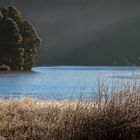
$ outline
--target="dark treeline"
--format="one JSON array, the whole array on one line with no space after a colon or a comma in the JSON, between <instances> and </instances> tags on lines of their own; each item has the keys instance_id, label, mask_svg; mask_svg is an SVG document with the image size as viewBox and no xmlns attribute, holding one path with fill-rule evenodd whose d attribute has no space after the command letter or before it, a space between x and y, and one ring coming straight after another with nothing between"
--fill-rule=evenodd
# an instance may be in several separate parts
<instances>
[{"instance_id":1,"label":"dark treeline","mask_svg":"<svg viewBox=\"0 0 140 140\"><path fill-rule=\"evenodd\" d=\"M140 65L140 38L140 1L136 0L84 0L42 0L38 1L30 0L30 4L28 0L12 0L14 1L9 0L5 1L1 0L1 3L9 4L13 4L17 6L24 14L29 19L33 22L42 39L42 46L36 60L36 65L102 65Z\"/></svg>"},{"instance_id":2,"label":"dark treeline","mask_svg":"<svg viewBox=\"0 0 140 140\"><path fill-rule=\"evenodd\" d=\"M38 48L40 45L40 39L37 34L34 27L30 22L31 21L26 20L17 8L13 6L9 6L7 7L3 5L0 5L0 66L6 66L11 67L7 69L16 70L31 70L34 61L34 57L38 50Z\"/></svg>"}]
</instances>

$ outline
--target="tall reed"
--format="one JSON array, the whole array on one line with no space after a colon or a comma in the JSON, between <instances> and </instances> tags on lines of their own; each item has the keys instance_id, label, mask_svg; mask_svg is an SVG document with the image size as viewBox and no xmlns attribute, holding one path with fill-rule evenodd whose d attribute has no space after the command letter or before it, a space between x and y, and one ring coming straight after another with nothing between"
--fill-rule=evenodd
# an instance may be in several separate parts
<instances>
[{"instance_id":1,"label":"tall reed","mask_svg":"<svg viewBox=\"0 0 140 140\"><path fill-rule=\"evenodd\" d=\"M3 100L2 98L0 101L0 135L6 140L139 140L140 138L140 87L136 86L132 88L126 87L121 90L113 90L108 94L109 90L102 90L97 94L96 99L92 100L88 100L70 101L51 101L28 98L16 99Z\"/></svg>"}]
</instances>

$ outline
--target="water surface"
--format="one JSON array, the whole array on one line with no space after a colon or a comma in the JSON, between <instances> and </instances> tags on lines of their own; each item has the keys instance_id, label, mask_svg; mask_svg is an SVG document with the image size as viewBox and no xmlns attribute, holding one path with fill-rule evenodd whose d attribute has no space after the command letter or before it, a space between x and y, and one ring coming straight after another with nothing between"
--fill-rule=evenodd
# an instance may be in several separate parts
<instances>
[{"instance_id":1,"label":"water surface","mask_svg":"<svg viewBox=\"0 0 140 140\"><path fill-rule=\"evenodd\" d=\"M136 82L138 83L140 79L140 68L138 67L134 68L126 67L106 67L72 66L55 66L53 67L34 67L31 72L0 72L0 97L5 98L17 97L17 98L25 96L29 96L37 98L50 99L56 99L60 100L65 99L76 99L80 97L82 95L88 96L94 93L99 85L103 84L107 85L111 90L115 84L115 86L120 88L123 84L127 82L131 83Z\"/></svg>"}]
</instances>

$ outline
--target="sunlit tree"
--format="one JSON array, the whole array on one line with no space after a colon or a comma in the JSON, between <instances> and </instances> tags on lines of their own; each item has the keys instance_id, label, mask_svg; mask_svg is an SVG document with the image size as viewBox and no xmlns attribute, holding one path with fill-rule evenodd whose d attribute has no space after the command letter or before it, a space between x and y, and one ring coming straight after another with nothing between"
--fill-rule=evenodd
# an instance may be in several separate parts
<instances>
[{"instance_id":1,"label":"sunlit tree","mask_svg":"<svg viewBox=\"0 0 140 140\"><path fill-rule=\"evenodd\" d=\"M7 6L9 7L4 6L0 6L0 65L1 65L5 64L10 66L12 70L31 70L32 67L34 62L34 57L37 52L40 45L40 38L39 38L33 25L33 24L30 23L30 21L26 20L18 10L13 6Z\"/></svg>"}]
</instances>

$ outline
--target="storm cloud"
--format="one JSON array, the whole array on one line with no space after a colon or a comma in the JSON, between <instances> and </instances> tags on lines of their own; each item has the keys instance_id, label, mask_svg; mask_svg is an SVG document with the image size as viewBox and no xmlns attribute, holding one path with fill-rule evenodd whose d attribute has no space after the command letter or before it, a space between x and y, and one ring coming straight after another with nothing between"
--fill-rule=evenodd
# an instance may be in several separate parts
<instances>
[{"instance_id":1,"label":"storm cloud","mask_svg":"<svg viewBox=\"0 0 140 140\"><path fill-rule=\"evenodd\" d=\"M7 5L12 4L22 11L25 16L33 22L38 32L42 39L42 46L36 60L36 65L88 65L127 65L128 63L138 65L140 64L139 60L140 44L140 2L135 0L126 0L122 1L112 0L51 0L4 0L0 0L1 4L5 4Z\"/></svg>"}]
</instances>

